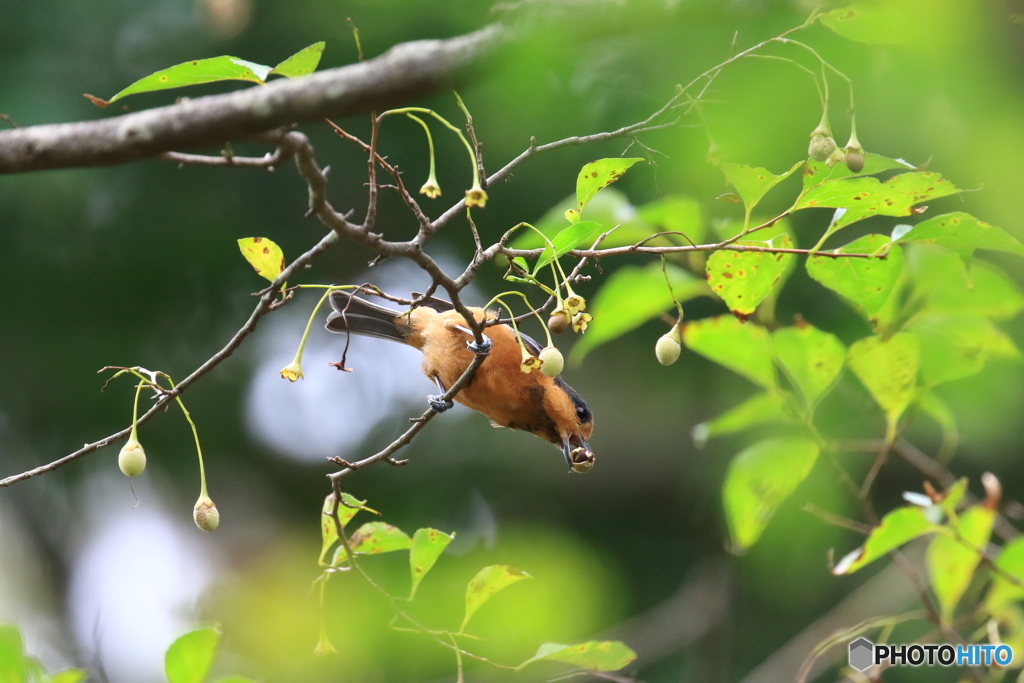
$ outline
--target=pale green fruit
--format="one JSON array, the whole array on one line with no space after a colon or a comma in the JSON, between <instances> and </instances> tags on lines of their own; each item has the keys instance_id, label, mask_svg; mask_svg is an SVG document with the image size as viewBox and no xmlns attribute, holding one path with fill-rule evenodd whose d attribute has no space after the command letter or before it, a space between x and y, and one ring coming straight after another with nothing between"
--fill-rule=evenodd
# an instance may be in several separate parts
<instances>
[{"instance_id":1,"label":"pale green fruit","mask_svg":"<svg viewBox=\"0 0 1024 683\"><path fill-rule=\"evenodd\" d=\"M121 450L118 457L118 465L122 472L127 476L132 477L140 475L145 469L146 465L146 456L144 450L138 440L131 437Z\"/></svg>"},{"instance_id":2,"label":"pale green fruit","mask_svg":"<svg viewBox=\"0 0 1024 683\"><path fill-rule=\"evenodd\" d=\"M211 532L215 530L219 524L219 513L213 501L207 496L203 495L197 501L194 508L194 521L199 528L204 531Z\"/></svg>"},{"instance_id":3,"label":"pale green fruit","mask_svg":"<svg viewBox=\"0 0 1024 683\"><path fill-rule=\"evenodd\" d=\"M543 363L541 369L544 374L550 377L556 377L560 374L564 367L564 359L561 353L557 348L549 346L543 349L540 353L538 357Z\"/></svg>"},{"instance_id":4,"label":"pale green fruit","mask_svg":"<svg viewBox=\"0 0 1024 683\"><path fill-rule=\"evenodd\" d=\"M656 344L655 352L658 360L661 364L667 366L671 365L677 361L681 352L681 344L674 337L673 332L669 332L659 338Z\"/></svg>"}]
</instances>

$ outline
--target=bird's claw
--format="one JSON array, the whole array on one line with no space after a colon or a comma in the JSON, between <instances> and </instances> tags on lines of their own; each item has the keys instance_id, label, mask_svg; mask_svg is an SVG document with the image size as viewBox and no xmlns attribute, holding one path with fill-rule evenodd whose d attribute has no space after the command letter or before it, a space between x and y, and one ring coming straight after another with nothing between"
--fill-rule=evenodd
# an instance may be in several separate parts
<instances>
[{"instance_id":1,"label":"bird's claw","mask_svg":"<svg viewBox=\"0 0 1024 683\"><path fill-rule=\"evenodd\" d=\"M452 408L454 404L452 400L446 399L441 395L428 395L427 398L428 403L431 409L438 413L442 413Z\"/></svg>"},{"instance_id":2,"label":"bird's claw","mask_svg":"<svg viewBox=\"0 0 1024 683\"><path fill-rule=\"evenodd\" d=\"M488 337L484 336L481 344L478 344L474 341L467 342L467 348L477 355L488 355L493 345L491 341Z\"/></svg>"}]
</instances>

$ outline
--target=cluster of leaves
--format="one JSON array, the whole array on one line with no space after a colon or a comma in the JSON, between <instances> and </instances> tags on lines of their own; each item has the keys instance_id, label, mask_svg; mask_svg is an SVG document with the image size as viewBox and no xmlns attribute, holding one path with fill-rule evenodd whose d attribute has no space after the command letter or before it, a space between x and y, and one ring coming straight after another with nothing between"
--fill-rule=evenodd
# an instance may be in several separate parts
<instances>
[{"instance_id":1,"label":"cluster of leaves","mask_svg":"<svg viewBox=\"0 0 1024 683\"><path fill-rule=\"evenodd\" d=\"M322 547L318 562L324 571L317 580L323 588L334 573L358 563L362 556L402 551L409 551L410 591L406 601L413 601L420 585L454 537L454 533L450 534L431 528L419 528L411 537L399 528L381 521L366 522L350 535L344 531L359 511L380 514L349 494L343 492L339 503L332 492L325 500L321 515ZM512 668L517 670L539 661L554 661L591 671L605 672L620 670L636 658L635 653L623 643L615 641L591 641L577 644L543 643L533 657ZM396 610L396 616L406 618L414 629L454 644L461 638L480 639L465 632L471 618L495 594L513 584L532 577L522 570L506 565L491 565L483 568L468 582L465 593L464 616L458 630L427 630L409 619L403 611ZM316 650L317 654L328 654L335 651L322 627L321 641ZM387 595L393 606L397 598ZM462 653L461 645L456 645L458 654ZM321 609L324 594L321 589Z\"/></svg>"},{"instance_id":2,"label":"cluster of leaves","mask_svg":"<svg viewBox=\"0 0 1024 683\"><path fill-rule=\"evenodd\" d=\"M7 683L79 683L87 678L86 672L80 669L68 669L54 673L48 673L40 661L34 657L25 653L21 634L14 625L0 624L0 681Z\"/></svg>"}]
</instances>

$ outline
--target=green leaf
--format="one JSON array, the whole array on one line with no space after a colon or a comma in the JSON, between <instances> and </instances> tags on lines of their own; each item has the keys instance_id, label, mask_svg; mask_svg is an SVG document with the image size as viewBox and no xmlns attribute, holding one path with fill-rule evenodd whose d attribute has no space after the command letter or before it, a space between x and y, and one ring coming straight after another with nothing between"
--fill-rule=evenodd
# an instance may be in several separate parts
<instances>
[{"instance_id":1,"label":"green leaf","mask_svg":"<svg viewBox=\"0 0 1024 683\"><path fill-rule=\"evenodd\" d=\"M985 547L988 542L995 517L994 511L982 506L974 506L962 513L952 527L963 542L951 534L938 534L930 544L926 556L932 588L938 600L943 622L950 623L957 604L970 583Z\"/></svg>"},{"instance_id":2,"label":"green leaf","mask_svg":"<svg viewBox=\"0 0 1024 683\"><path fill-rule=\"evenodd\" d=\"M668 239L677 244L701 244L707 236L706 226L702 218L700 203L691 198L678 195L668 195L639 206L639 217L656 229L651 231L669 231L681 233L683 235L669 235ZM647 235L642 235L637 239L633 239L625 244L635 243ZM594 206L592 202L588 213L593 217ZM617 236L621 229L612 235ZM655 240L650 244L656 244Z\"/></svg>"},{"instance_id":3,"label":"green leaf","mask_svg":"<svg viewBox=\"0 0 1024 683\"><path fill-rule=\"evenodd\" d=\"M865 161L864 168L858 173L851 172L845 164L839 164L829 167L823 162L819 162L812 159L806 161L802 172L803 190L808 190L821 184L826 181L841 178L857 176L869 176L889 170L900 169L905 170L913 167L906 163L879 155L871 153L865 153L864 157Z\"/></svg>"},{"instance_id":4,"label":"green leaf","mask_svg":"<svg viewBox=\"0 0 1024 683\"><path fill-rule=\"evenodd\" d=\"M270 71L270 67L253 63L229 55L206 59L189 61L154 73L135 82L109 99L108 104L129 95L226 80L238 80L263 83Z\"/></svg>"},{"instance_id":5,"label":"green leaf","mask_svg":"<svg viewBox=\"0 0 1024 683\"><path fill-rule=\"evenodd\" d=\"M885 235L872 234L860 238L838 249L824 252L808 257L806 267L808 274L824 286L838 293L863 309L869 320L877 320L885 304L892 294L903 270L903 255L900 247L893 245L884 257L835 257L826 254L861 253L873 253L890 241Z\"/></svg>"},{"instance_id":6,"label":"green leaf","mask_svg":"<svg viewBox=\"0 0 1024 683\"><path fill-rule=\"evenodd\" d=\"M694 426L691 433L696 447L702 448L709 438L735 433L755 426L772 423L794 423L794 419L785 409L783 394L779 392L773 393L761 392L714 418Z\"/></svg>"},{"instance_id":7,"label":"green leaf","mask_svg":"<svg viewBox=\"0 0 1024 683\"><path fill-rule=\"evenodd\" d=\"M921 361L921 374L924 385L931 386L973 375L981 371L989 360L1004 358L1016 358L1021 355L1013 341L986 318L973 315L944 315L939 314L920 317L906 330L920 339Z\"/></svg>"},{"instance_id":8,"label":"green leaf","mask_svg":"<svg viewBox=\"0 0 1024 683\"><path fill-rule=\"evenodd\" d=\"M644 159L638 158L606 158L586 164L579 173L576 186L577 204L577 211L581 212L599 191L618 179L633 165Z\"/></svg>"},{"instance_id":9,"label":"green leaf","mask_svg":"<svg viewBox=\"0 0 1024 683\"><path fill-rule=\"evenodd\" d=\"M719 250L711 254L707 261L706 268L708 283L712 290L722 298L733 313L741 317L749 316L780 281L790 263L794 258L793 254ZM792 241L788 235L778 235L771 242L743 241L736 244L780 248L792 248Z\"/></svg>"},{"instance_id":10,"label":"green leaf","mask_svg":"<svg viewBox=\"0 0 1024 683\"><path fill-rule=\"evenodd\" d=\"M730 314L691 322L684 326L683 339L688 348L768 389L775 388L776 382L768 333L763 327L742 323Z\"/></svg>"},{"instance_id":11,"label":"green leaf","mask_svg":"<svg viewBox=\"0 0 1024 683\"><path fill-rule=\"evenodd\" d=\"M325 47L325 42L321 41L305 48L275 66L269 73L295 78L309 74L316 70Z\"/></svg>"},{"instance_id":12,"label":"green leaf","mask_svg":"<svg viewBox=\"0 0 1024 683\"><path fill-rule=\"evenodd\" d=\"M723 500L733 542L732 551L739 553L745 551L757 541L776 510L809 474L819 454L819 446L813 441L798 436L763 440L749 447L736 456L730 464L723 488Z\"/></svg>"},{"instance_id":13,"label":"green leaf","mask_svg":"<svg viewBox=\"0 0 1024 683\"><path fill-rule=\"evenodd\" d=\"M454 538L454 533L450 535L431 528L421 528L416 531L413 537L410 553L411 589L409 599L413 599L420 583L433 566L446 547Z\"/></svg>"},{"instance_id":14,"label":"green leaf","mask_svg":"<svg viewBox=\"0 0 1024 683\"><path fill-rule=\"evenodd\" d=\"M920 362L920 348L918 339L914 334L898 333L886 340L874 335L853 344L849 350L848 361L851 368L886 414L887 426L887 441L894 440L897 422L913 398L917 372Z\"/></svg>"},{"instance_id":15,"label":"green leaf","mask_svg":"<svg viewBox=\"0 0 1024 683\"><path fill-rule=\"evenodd\" d=\"M808 404L813 405L832 387L839 376L845 363L846 348L838 338L831 334L820 330L808 324L804 323L797 326L777 329L772 335L772 343L776 358L790 380L801 392Z\"/></svg>"},{"instance_id":16,"label":"green leaf","mask_svg":"<svg viewBox=\"0 0 1024 683\"><path fill-rule=\"evenodd\" d=\"M572 349L570 359L575 363L581 361L585 355L600 345L616 338L675 307L660 263L655 262L643 267L628 265L620 267L609 276L594 297L591 309L594 319L589 325L587 332ZM676 296L681 303L702 295L709 293L706 282L680 267L667 263L666 270Z\"/></svg>"},{"instance_id":17,"label":"green leaf","mask_svg":"<svg viewBox=\"0 0 1024 683\"><path fill-rule=\"evenodd\" d=\"M931 391L924 391L920 398L920 408L923 413L931 417L940 427L942 435L942 442L939 450L938 459L942 462L947 462L952 453L960 442L960 438L955 416L948 404Z\"/></svg>"},{"instance_id":18,"label":"green leaf","mask_svg":"<svg viewBox=\"0 0 1024 683\"><path fill-rule=\"evenodd\" d=\"M613 187L609 187L596 195L587 206L587 219L607 226L620 226L601 245L605 247L623 246L633 244L647 237L658 230L654 226L643 219L637 209L624 194ZM565 215L566 210L576 210L577 204L575 194L567 197L546 212L533 226L550 239L566 227L567 223ZM521 229L509 243L509 247L515 249L533 249L545 246L542 238L533 230Z\"/></svg>"},{"instance_id":19,"label":"green leaf","mask_svg":"<svg viewBox=\"0 0 1024 683\"><path fill-rule=\"evenodd\" d=\"M464 631L466 625L478 609L496 593L512 584L524 579L532 578L529 574L513 567L505 565L493 565L482 568L468 583L466 591L466 605L465 616L459 631Z\"/></svg>"},{"instance_id":20,"label":"green leaf","mask_svg":"<svg viewBox=\"0 0 1024 683\"><path fill-rule=\"evenodd\" d=\"M259 275L272 282L280 275L285 266L285 259L282 251L278 245L269 239L261 237L239 238L238 244L242 254Z\"/></svg>"},{"instance_id":21,"label":"green leaf","mask_svg":"<svg viewBox=\"0 0 1024 683\"><path fill-rule=\"evenodd\" d=\"M836 575L850 574L908 542L934 530L935 526L928 520L924 509L914 506L900 507L885 515L878 526L873 528L864 546L843 557L832 569L832 573Z\"/></svg>"},{"instance_id":22,"label":"green leaf","mask_svg":"<svg viewBox=\"0 0 1024 683\"><path fill-rule=\"evenodd\" d=\"M1011 318L1024 309L1024 294L1014 281L998 268L978 260L972 260L967 265L970 270L969 276L963 260L956 254L948 250L928 245L910 245L907 249L906 265L914 286L916 297L927 299L927 311L940 313L977 315L1002 320Z\"/></svg>"},{"instance_id":23,"label":"green leaf","mask_svg":"<svg viewBox=\"0 0 1024 683\"><path fill-rule=\"evenodd\" d=\"M545 643L541 645L536 654L516 669L520 669L531 663L544 660L561 662L592 671L616 671L624 667L636 659L636 653L623 643L618 641L591 641L586 643L574 645L566 645L554 643Z\"/></svg>"},{"instance_id":24,"label":"green leaf","mask_svg":"<svg viewBox=\"0 0 1024 683\"><path fill-rule=\"evenodd\" d=\"M339 538L337 527L331 514L334 502L334 494L327 494L322 509L321 519L322 541L322 548L319 560L320 566L327 566L324 559L326 554ZM342 499L345 503L338 506L337 514L343 528L347 526L351 519L362 509L375 514L380 514L365 505L365 501L359 501L348 493L342 492Z\"/></svg>"},{"instance_id":25,"label":"green leaf","mask_svg":"<svg viewBox=\"0 0 1024 683\"><path fill-rule=\"evenodd\" d=\"M723 162L720 167L741 198L748 212L752 210L769 190L789 176L805 162L799 161L787 171L778 176L762 168Z\"/></svg>"},{"instance_id":26,"label":"green leaf","mask_svg":"<svg viewBox=\"0 0 1024 683\"><path fill-rule=\"evenodd\" d=\"M1024 590L997 572L993 572L993 581L984 602L985 609L990 612L994 612L1004 605L1024 599ZM1008 574L1017 578L1019 582L1024 583L1024 537L1018 537L1006 543L996 561L996 567Z\"/></svg>"},{"instance_id":27,"label":"green leaf","mask_svg":"<svg viewBox=\"0 0 1024 683\"><path fill-rule=\"evenodd\" d=\"M89 674L86 671L79 669L66 669L48 676L47 683L80 683L86 680Z\"/></svg>"},{"instance_id":28,"label":"green leaf","mask_svg":"<svg viewBox=\"0 0 1024 683\"><path fill-rule=\"evenodd\" d=\"M213 662L221 634L218 628L202 628L183 635L172 644L165 654L165 674L169 683L201 683L206 676Z\"/></svg>"},{"instance_id":29,"label":"green leaf","mask_svg":"<svg viewBox=\"0 0 1024 683\"><path fill-rule=\"evenodd\" d=\"M900 238L898 242L918 242L940 246L956 252L965 262L971 258L977 249L994 250L1024 256L1024 245L1000 228L991 225L963 212L955 212L934 217L918 224Z\"/></svg>"},{"instance_id":30,"label":"green leaf","mask_svg":"<svg viewBox=\"0 0 1024 683\"><path fill-rule=\"evenodd\" d=\"M26 666L21 635L19 631L15 626L7 624L0 624L0 683L23 683L26 678Z\"/></svg>"},{"instance_id":31,"label":"green leaf","mask_svg":"<svg viewBox=\"0 0 1024 683\"><path fill-rule=\"evenodd\" d=\"M533 271L535 275L539 274L541 269L555 258L559 257L581 245L589 247L606 228L601 224L591 221L582 221L573 224L560 231L551 241L554 248L554 255L552 255L551 248L547 247L538 259L537 264Z\"/></svg>"},{"instance_id":32,"label":"green leaf","mask_svg":"<svg viewBox=\"0 0 1024 683\"><path fill-rule=\"evenodd\" d=\"M864 43L885 44L907 43L907 29L922 22L925 17L911 12L910 6L904 7L899 3L873 2L875 3L859 3L819 15L820 22L841 36Z\"/></svg>"},{"instance_id":33,"label":"green leaf","mask_svg":"<svg viewBox=\"0 0 1024 683\"><path fill-rule=\"evenodd\" d=\"M349 547L355 552L369 554L378 554L408 549L412 546L412 540L403 531L389 524L380 521L363 524L349 539Z\"/></svg>"}]
</instances>

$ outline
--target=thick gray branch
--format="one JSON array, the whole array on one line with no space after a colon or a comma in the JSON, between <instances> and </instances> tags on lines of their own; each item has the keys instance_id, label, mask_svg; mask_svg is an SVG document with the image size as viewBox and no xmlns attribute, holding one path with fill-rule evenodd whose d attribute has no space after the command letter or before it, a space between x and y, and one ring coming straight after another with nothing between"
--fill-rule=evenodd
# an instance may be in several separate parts
<instances>
[{"instance_id":1,"label":"thick gray branch","mask_svg":"<svg viewBox=\"0 0 1024 683\"><path fill-rule=\"evenodd\" d=\"M297 80L281 79L270 82L266 87L254 87L226 94L191 99L172 105L97 121L34 126L0 132L0 174L36 170L120 164L179 149L245 138L289 124L316 120L331 116L346 116L403 103L456 85L469 68L494 51L511 32L497 23L467 35L445 40L422 40L397 45L384 54L369 61L316 73Z\"/></svg>"}]
</instances>

